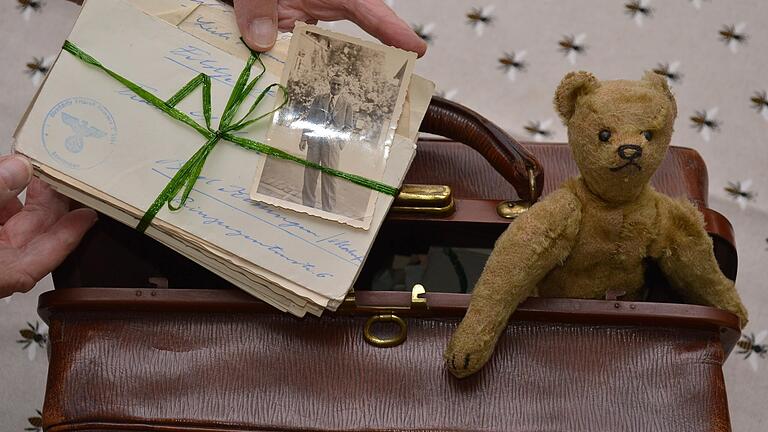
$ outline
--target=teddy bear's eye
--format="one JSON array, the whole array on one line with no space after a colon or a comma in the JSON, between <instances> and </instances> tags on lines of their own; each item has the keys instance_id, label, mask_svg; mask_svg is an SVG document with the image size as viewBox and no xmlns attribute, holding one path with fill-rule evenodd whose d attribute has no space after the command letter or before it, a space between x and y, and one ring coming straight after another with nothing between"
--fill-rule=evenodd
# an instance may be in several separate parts
<instances>
[{"instance_id":1,"label":"teddy bear's eye","mask_svg":"<svg viewBox=\"0 0 768 432\"><path fill-rule=\"evenodd\" d=\"M645 131L644 130L643 135L647 141L651 141L653 137L653 133L650 131Z\"/></svg>"},{"instance_id":2,"label":"teddy bear's eye","mask_svg":"<svg viewBox=\"0 0 768 432\"><path fill-rule=\"evenodd\" d=\"M598 135L600 141L604 142L608 142L611 136L611 132L608 130L601 130Z\"/></svg>"}]
</instances>

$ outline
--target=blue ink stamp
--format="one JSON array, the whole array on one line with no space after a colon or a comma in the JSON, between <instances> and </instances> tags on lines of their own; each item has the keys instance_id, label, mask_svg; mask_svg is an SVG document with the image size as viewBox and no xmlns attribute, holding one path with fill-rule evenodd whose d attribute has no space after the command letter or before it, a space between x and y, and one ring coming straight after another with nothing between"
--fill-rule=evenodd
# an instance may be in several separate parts
<instances>
[{"instance_id":1,"label":"blue ink stamp","mask_svg":"<svg viewBox=\"0 0 768 432\"><path fill-rule=\"evenodd\" d=\"M73 169L84 170L92 168L104 162L111 155L117 141L117 128L115 120L109 111L101 104L95 100L83 97L72 97L59 102L49 111L44 120L41 135L43 145L51 157L66 166Z\"/></svg>"}]
</instances>

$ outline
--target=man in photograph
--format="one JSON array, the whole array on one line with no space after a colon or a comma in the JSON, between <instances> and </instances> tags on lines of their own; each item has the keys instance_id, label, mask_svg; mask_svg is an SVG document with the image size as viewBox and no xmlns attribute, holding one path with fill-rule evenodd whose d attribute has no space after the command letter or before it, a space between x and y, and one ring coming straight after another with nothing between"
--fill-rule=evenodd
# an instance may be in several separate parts
<instances>
[{"instance_id":1,"label":"man in photograph","mask_svg":"<svg viewBox=\"0 0 768 432\"><path fill-rule=\"evenodd\" d=\"M301 151L307 150L307 160L331 168L338 168L340 152L353 129L354 110L350 101L343 93L344 81L342 75L334 75L329 82L330 92L316 96L311 103L306 120L316 126L311 132L305 131L298 146ZM318 177L321 171L307 166L304 170L304 179L302 193L302 201L303 205L314 208L316 203L316 189ZM324 211L333 212L335 207L337 178L333 175L322 173L321 178L321 204Z\"/></svg>"}]
</instances>

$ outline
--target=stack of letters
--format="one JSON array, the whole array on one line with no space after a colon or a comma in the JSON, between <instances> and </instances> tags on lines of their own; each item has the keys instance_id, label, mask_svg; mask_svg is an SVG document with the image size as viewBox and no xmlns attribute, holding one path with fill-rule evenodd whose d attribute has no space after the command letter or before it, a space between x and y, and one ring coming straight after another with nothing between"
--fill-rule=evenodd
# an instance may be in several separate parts
<instances>
[{"instance_id":1,"label":"stack of letters","mask_svg":"<svg viewBox=\"0 0 768 432\"><path fill-rule=\"evenodd\" d=\"M352 286L415 153L415 136L434 89L430 82L412 74L415 54L337 34L312 26L298 25L293 34L282 34L273 50L257 57L241 42L231 7L212 0L103 0L86 2L67 43L16 132L15 150L32 159L37 175L63 193L145 233L275 307L299 316L336 308ZM241 74L248 69L252 81L263 69L264 73L251 87L244 84Z\"/></svg>"}]
</instances>

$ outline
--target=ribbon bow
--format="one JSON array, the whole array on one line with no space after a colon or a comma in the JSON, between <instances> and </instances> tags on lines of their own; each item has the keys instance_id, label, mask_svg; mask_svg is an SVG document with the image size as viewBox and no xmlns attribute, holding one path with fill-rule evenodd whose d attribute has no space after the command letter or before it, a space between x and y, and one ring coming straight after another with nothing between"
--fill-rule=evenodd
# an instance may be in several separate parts
<instances>
[{"instance_id":1,"label":"ribbon bow","mask_svg":"<svg viewBox=\"0 0 768 432\"><path fill-rule=\"evenodd\" d=\"M177 120L189 125L208 140L177 172L145 213L135 229L143 233L162 207L166 204L171 211L177 211L183 207L199 176L208 156L219 141L223 139L246 149L298 163L347 180L370 189L393 196L399 192L397 188L360 176L344 172L299 158L286 152L256 141L232 134L272 114L284 106L289 100L285 87L278 83L271 84L262 90L245 115L238 120L234 121L236 114L247 97L266 70L259 53L252 51L230 95L217 129L211 128L211 78L202 72L191 80L168 100L164 101L141 87L104 66L91 56L69 41L65 41L63 49L86 63L96 67L124 85L147 102ZM186 114L174 107L201 85L203 86L202 98L205 127L199 124ZM283 101L276 108L262 115L249 119L265 96L274 86L282 89ZM249 82L251 68L258 61L262 71ZM179 192L183 192L177 205L172 204Z\"/></svg>"}]
</instances>

